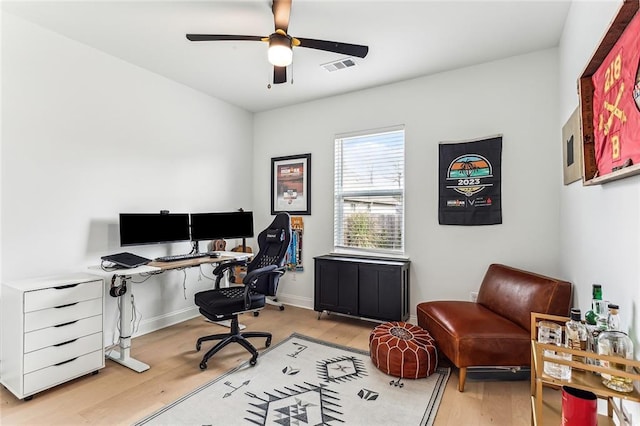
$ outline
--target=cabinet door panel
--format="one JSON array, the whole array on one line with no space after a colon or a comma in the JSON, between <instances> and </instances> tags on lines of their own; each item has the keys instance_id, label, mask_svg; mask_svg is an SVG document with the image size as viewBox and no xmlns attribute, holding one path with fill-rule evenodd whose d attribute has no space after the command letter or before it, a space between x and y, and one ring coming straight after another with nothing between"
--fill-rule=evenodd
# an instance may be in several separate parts
<instances>
[{"instance_id":1,"label":"cabinet door panel","mask_svg":"<svg viewBox=\"0 0 640 426\"><path fill-rule=\"evenodd\" d=\"M339 271L335 264L328 262L317 262L316 267L316 303L321 309L326 309L326 307L334 307L338 305L338 293Z\"/></svg>"},{"instance_id":2,"label":"cabinet door panel","mask_svg":"<svg viewBox=\"0 0 640 426\"><path fill-rule=\"evenodd\" d=\"M349 314L356 314L358 309L358 269L356 264L347 263L336 261L316 260L315 267L315 292L314 309L319 312L324 310Z\"/></svg>"},{"instance_id":3,"label":"cabinet door panel","mask_svg":"<svg viewBox=\"0 0 640 426\"><path fill-rule=\"evenodd\" d=\"M378 279L378 273L370 266L362 266L359 271L359 314L362 316L376 318L379 311L379 303L378 290L379 286Z\"/></svg>"},{"instance_id":4,"label":"cabinet door panel","mask_svg":"<svg viewBox=\"0 0 640 426\"><path fill-rule=\"evenodd\" d=\"M358 265L353 264L342 263L338 265L339 275L338 285L339 297L338 305L339 309L339 312L350 314L358 314Z\"/></svg>"},{"instance_id":5,"label":"cabinet door panel","mask_svg":"<svg viewBox=\"0 0 640 426\"><path fill-rule=\"evenodd\" d=\"M400 308L399 279L399 268L371 265L361 265L359 272L359 307L361 316L371 317L382 320L397 320L401 318Z\"/></svg>"},{"instance_id":6,"label":"cabinet door panel","mask_svg":"<svg viewBox=\"0 0 640 426\"><path fill-rule=\"evenodd\" d=\"M400 275L399 269L394 270L380 270L378 277L378 298L384 302L379 304L379 314L381 318L389 320L393 319L394 320L401 318L401 302Z\"/></svg>"}]
</instances>

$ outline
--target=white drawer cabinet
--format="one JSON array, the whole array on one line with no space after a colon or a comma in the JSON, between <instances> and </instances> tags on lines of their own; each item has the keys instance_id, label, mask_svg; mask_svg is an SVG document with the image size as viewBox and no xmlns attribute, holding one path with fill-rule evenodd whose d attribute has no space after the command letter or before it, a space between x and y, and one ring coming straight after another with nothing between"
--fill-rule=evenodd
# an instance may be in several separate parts
<instances>
[{"instance_id":1,"label":"white drawer cabinet","mask_svg":"<svg viewBox=\"0 0 640 426\"><path fill-rule=\"evenodd\" d=\"M83 273L17 281L2 284L0 335L0 382L17 397L29 399L33 394L89 373L95 372L104 367L104 349L103 336L104 284L101 277Z\"/></svg>"}]
</instances>

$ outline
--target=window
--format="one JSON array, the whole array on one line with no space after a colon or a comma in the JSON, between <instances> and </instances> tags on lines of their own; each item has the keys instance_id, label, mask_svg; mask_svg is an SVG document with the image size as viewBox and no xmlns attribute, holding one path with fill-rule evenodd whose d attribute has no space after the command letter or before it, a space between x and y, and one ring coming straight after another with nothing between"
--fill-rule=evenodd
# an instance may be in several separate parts
<instances>
[{"instance_id":1,"label":"window","mask_svg":"<svg viewBox=\"0 0 640 426\"><path fill-rule=\"evenodd\" d=\"M394 128L371 133L336 137L335 141L334 244L336 249L346 248L379 252L404 253L404 128Z\"/></svg>"}]
</instances>

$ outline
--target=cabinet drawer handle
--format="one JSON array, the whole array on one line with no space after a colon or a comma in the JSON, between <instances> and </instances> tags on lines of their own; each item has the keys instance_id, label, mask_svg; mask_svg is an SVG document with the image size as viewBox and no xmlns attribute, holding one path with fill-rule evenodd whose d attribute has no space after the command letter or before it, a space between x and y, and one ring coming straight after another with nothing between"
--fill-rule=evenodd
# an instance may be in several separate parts
<instances>
[{"instance_id":1,"label":"cabinet drawer handle","mask_svg":"<svg viewBox=\"0 0 640 426\"><path fill-rule=\"evenodd\" d=\"M68 341L52 345L55 347L57 347L72 343L78 340L77 338Z\"/></svg>"},{"instance_id":2,"label":"cabinet drawer handle","mask_svg":"<svg viewBox=\"0 0 640 426\"><path fill-rule=\"evenodd\" d=\"M75 287L79 285L79 283L75 283L77 284L72 284L60 286L54 287L53 288L58 290L71 288Z\"/></svg>"},{"instance_id":3,"label":"cabinet drawer handle","mask_svg":"<svg viewBox=\"0 0 640 426\"><path fill-rule=\"evenodd\" d=\"M73 321L72 321L65 323L56 325L53 327L61 327L73 324L79 321L77 320Z\"/></svg>"},{"instance_id":4,"label":"cabinet drawer handle","mask_svg":"<svg viewBox=\"0 0 640 426\"><path fill-rule=\"evenodd\" d=\"M77 357L71 359L61 362L60 362L56 364L53 365L55 366L60 366L73 361L77 359Z\"/></svg>"},{"instance_id":5,"label":"cabinet drawer handle","mask_svg":"<svg viewBox=\"0 0 640 426\"><path fill-rule=\"evenodd\" d=\"M64 308L76 305L80 302L74 302L76 303L72 303L58 306L53 307L56 309Z\"/></svg>"}]
</instances>

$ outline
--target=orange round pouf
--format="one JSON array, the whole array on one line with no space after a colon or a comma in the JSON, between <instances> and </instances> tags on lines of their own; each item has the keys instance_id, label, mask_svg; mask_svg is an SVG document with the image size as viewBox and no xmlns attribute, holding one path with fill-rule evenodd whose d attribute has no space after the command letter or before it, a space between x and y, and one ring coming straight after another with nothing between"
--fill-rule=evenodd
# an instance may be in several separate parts
<instances>
[{"instance_id":1,"label":"orange round pouf","mask_svg":"<svg viewBox=\"0 0 640 426\"><path fill-rule=\"evenodd\" d=\"M396 377L417 379L426 377L432 374L437 366L437 353L434 339L427 331L416 325L403 322L387 322L376 327L370 334L370 356L375 366L385 373Z\"/></svg>"}]
</instances>

